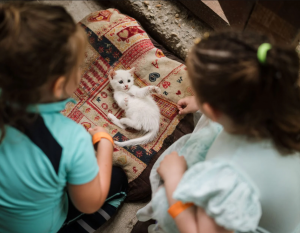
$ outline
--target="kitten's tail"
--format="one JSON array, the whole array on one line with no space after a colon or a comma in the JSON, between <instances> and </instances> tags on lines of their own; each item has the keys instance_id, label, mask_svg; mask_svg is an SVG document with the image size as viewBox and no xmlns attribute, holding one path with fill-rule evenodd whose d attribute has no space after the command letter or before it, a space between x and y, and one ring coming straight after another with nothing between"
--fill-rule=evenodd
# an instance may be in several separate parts
<instances>
[{"instance_id":1,"label":"kitten's tail","mask_svg":"<svg viewBox=\"0 0 300 233\"><path fill-rule=\"evenodd\" d=\"M154 140L157 135L159 131L159 124L157 128L156 126L156 129L153 129L147 133L143 136L139 138L137 138L122 142L115 141L114 143L117 145L122 147L129 146L139 145L146 144Z\"/></svg>"}]
</instances>

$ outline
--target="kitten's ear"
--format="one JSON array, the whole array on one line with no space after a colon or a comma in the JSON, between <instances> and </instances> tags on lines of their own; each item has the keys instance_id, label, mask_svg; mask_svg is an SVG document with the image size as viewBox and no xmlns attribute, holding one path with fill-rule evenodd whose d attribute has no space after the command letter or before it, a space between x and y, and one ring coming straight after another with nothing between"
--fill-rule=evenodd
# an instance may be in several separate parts
<instances>
[{"instance_id":1,"label":"kitten's ear","mask_svg":"<svg viewBox=\"0 0 300 233\"><path fill-rule=\"evenodd\" d=\"M116 74L116 73L113 69L109 72L108 77L109 79L113 79L113 78Z\"/></svg>"},{"instance_id":2,"label":"kitten's ear","mask_svg":"<svg viewBox=\"0 0 300 233\"><path fill-rule=\"evenodd\" d=\"M128 70L129 73L133 76L134 76L135 68L134 66L132 69Z\"/></svg>"}]
</instances>

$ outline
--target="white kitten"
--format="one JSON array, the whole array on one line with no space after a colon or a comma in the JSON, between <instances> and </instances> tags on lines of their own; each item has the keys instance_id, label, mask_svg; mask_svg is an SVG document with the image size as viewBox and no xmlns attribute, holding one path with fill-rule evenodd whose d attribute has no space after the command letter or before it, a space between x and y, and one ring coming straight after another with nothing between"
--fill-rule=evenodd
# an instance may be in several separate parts
<instances>
[{"instance_id":1,"label":"white kitten","mask_svg":"<svg viewBox=\"0 0 300 233\"><path fill-rule=\"evenodd\" d=\"M146 144L154 140L159 131L160 119L160 110L156 103L151 96L152 93L160 93L160 88L153 86L149 86L142 88L134 85L134 80L133 76L135 68L130 69L132 70L125 70L111 71L109 75L110 83L114 91L114 98L117 103L119 107L125 110L125 118L117 119L113 114L109 113L108 115L108 119L120 128L125 129L126 127L133 128L137 130L147 132L145 135L139 138L133 139L123 142L115 142L115 144L122 147L126 146L135 145Z\"/></svg>"}]
</instances>

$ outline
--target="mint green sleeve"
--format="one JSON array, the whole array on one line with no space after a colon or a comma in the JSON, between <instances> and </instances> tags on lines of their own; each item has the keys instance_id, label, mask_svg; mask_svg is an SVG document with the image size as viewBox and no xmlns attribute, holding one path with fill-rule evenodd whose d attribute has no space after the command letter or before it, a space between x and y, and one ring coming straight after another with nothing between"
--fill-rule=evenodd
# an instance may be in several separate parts
<instances>
[{"instance_id":1,"label":"mint green sleeve","mask_svg":"<svg viewBox=\"0 0 300 233\"><path fill-rule=\"evenodd\" d=\"M183 155L185 157L187 164L188 168L192 167L195 164L201 161L205 161L207 153L211 146L222 130L222 126L220 124L213 122L208 119L207 119L203 126L199 129L198 130L193 132L190 137L185 143L183 147L179 150L179 155ZM202 121L203 117L199 120Z\"/></svg>"},{"instance_id":2,"label":"mint green sleeve","mask_svg":"<svg viewBox=\"0 0 300 233\"><path fill-rule=\"evenodd\" d=\"M242 232L255 231L258 225L262 213L259 198L259 193L257 188L247 176L244 172L240 170L233 164L222 161L214 160L210 160L212 161L200 162L191 167L184 175L173 195L174 199L179 200L185 203L190 202L194 203L195 205L203 208L209 216L213 218L218 225L230 230L240 231Z\"/></svg>"},{"instance_id":3,"label":"mint green sleeve","mask_svg":"<svg viewBox=\"0 0 300 233\"><path fill-rule=\"evenodd\" d=\"M73 153L71 156L69 167L67 174L67 182L71 184L78 185L87 183L94 179L98 173L99 169L96 158L93 145L92 143L92 139L89 133L82 127L76 133L76 135L73 135L74 139L73 140Z\"/></svg>"}]
</instances>

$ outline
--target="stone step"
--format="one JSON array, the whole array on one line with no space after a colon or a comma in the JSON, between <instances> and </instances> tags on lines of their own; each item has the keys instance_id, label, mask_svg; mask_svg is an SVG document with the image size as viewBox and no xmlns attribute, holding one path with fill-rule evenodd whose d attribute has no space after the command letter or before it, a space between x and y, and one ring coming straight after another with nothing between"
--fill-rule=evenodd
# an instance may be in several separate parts
<instances>
[{"instance_id":1,"label":"stone step","mask_svg":"<svg viewBox=\"0 0 300 233\"><path fill-rule=\"evenodd\" d=\"M183 60L185 60L188 50L194 43L192 42L198 37L202 38L205 32L211 32L212 28L195 16L178 1L170 0L152 0L148 1L132 0L110 0L111 4L122 12L138 20L145 29L151 36L165 47Z\"/></svg>"}]
</instances>

